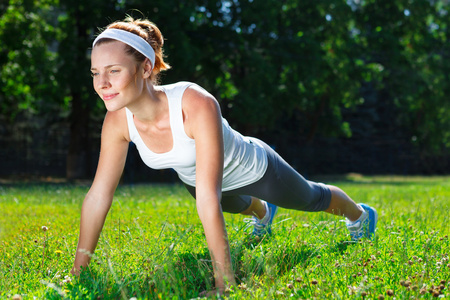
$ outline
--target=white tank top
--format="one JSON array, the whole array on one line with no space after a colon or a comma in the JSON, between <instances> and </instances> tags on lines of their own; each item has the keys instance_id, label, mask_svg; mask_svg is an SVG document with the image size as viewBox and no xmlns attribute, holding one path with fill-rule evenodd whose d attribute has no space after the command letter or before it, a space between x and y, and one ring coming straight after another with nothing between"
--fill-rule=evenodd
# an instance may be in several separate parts
<instances>
[{"instance_id":1,"label":"white tank top","mask_svg":"<svg viewBox=\"0 0 450 300\"><path fill-rule=\"evenodd\" d=\"M182 97L187 87L194 84L189 82L180 82L174 84L166 85L161 87L166 94L169 106L170 127L172 132L173 140L173 147L170 151L163 153L154 153L146 146L139 134L134 123L133 114L126 108L126 113L130 139L134 142L143 161L148 167L155 169L162 169L173 168L177 173L181 180L188 185L195 186L196 170L196 157L195 140L187 136L184 129L182 110ZM257 140L250 137L245 137L231 128L226 120L222 118L224 141L224 170L222 187L222 191L226 191L233 190L248 185L257 181L263 176L267 168L268 161L265 149L259 144Z\"/></svg>"}]
</instances>

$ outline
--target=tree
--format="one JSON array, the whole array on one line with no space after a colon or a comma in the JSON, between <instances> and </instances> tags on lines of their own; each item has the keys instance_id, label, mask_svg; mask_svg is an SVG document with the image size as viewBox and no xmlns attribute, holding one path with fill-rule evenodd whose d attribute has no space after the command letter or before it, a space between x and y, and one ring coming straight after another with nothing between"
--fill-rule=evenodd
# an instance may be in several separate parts
<instances>
[{"instance_id":1,"label":"tree","mask_svg":"<svg viewBox=\"0 0 450 300\"><path fill-rule=\"evenodd\" d=\"M36 113L42 108L50 109L56 98L58 87L55 77L56 57L55 53L50 50L50 46L55 39L55 24L50 21L54 12L53 7L55 1L33 1L11 0L8 6L2 7L0 23L0 63L1 69L0 82L0 114L8 119L11 123L19 113L26 110Z\"/></svg>"},{"instance_id":2,"label":"tree","mask_svg":"<svg viewBox=\"0 0 450 300\"><path fill-rule=\"evenodd\" d=\"M64 94L69 98L70 108L70 139L67 158L67 179L86 178L92 171L90 139L90 129L91 111L104 111L102 104L98 105L98 100L92 88L92 81L89 75L90 65L90 55L89 48L92 42L94 35L98 33L96 25L99 19L114 18L119 12L121 8L120 4L108 1L91 0L73 1L61 0L61 8L63 13L59 16L58 23L60 32L58 52L59 72L59 79L64 89Z\"/></svg>"},{"instance_id":3,"label":"tree","mask_svg":"<svg viewBox=\"0 0 450 300\"><path fill-rule=\"evenodd\" d=\"M420 146L422 150L440 153L446 148L450 147L450 128L448 87L449 61L445 59L448 55L449 22L450 18L446 1L432 1L424 0L406 1L370 0L358 5L354 4L356 25L359 32L358 37L359 43L366 50L362 58L365 64L371 64L376 65L380 77L378 93L385 99L379 99L395 109L395 120L389 121L410 136L412 142Z\"/></svg>"},{"instance_id":4,"label":"tree","mask_svg":"<svg viewBox=\"0 0 450 300\"><path fill-rule=\"evenodd\" d=\"M126 13L139 17L147 17L159 26L165 38L165 51L173 68L162 75L162 84L182 80L197 82L215 95L221 104L223 113L232 125L245 134L271 137L267 140L281 147L298 147L304 143L314 143L316 137L350 137L353 132L379 132L385 134L387 128L393 138L401 137L403 142L417 145L423 154L447 155L450 146L449 87L449 14L447 0L367 0L361 1L305 0L273 0L261 1L243 0L153 1L131 0L126 1L10 0L8 5L0 4L0 121L11 122L26 112L50 123L55 115L61 120L70 114L70 137L67 160L67 178L90 177L92 149L99 149L91 141L97 141L105 109L93 90L89 74L90 62L90 46L98 28L125 17ZM369 122L362 117L352 124L346 118L351 110L357 116L369 101L373 107L374 122Z\"/></svg>"}]
</instances>

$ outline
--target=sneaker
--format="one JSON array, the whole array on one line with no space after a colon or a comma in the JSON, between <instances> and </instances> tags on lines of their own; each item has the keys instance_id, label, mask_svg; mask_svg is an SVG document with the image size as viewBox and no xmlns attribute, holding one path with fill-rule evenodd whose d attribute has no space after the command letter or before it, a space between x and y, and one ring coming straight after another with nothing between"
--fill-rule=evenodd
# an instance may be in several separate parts
<instances>
[{"instance_id":1,"label":"sneaker","mask_svg":"<svg viewBox=\"0 0 450 300\"><path fill-rule=\"evenodd\" d=\"M249 225L253 225L254 229L252 235L260 237L266 234L266 233L271 234L271 226L275 215L276 215L278 207L277 206L267 202L263 201L265 203L266 209L268 213L263 219L259 219L255 216L251 219L246 219L249 220Z\"/></svg>"},{"instance_id":2,"label":"sneaker","mask_svg":"<svg viewBox=\"0 0 450 300\"><path fill-rule=\"evenodd\" d=\"M351 237L353 241L357 241L362 238L367 238L372 239L374 236L377 223L378 216L377 211L373 208L365 204L361 203L357 205L359 205L364 209L363 213L359 219L353 222L347 220L346 223L347 227L350 232Z\"/></svg>"}]
</instances>

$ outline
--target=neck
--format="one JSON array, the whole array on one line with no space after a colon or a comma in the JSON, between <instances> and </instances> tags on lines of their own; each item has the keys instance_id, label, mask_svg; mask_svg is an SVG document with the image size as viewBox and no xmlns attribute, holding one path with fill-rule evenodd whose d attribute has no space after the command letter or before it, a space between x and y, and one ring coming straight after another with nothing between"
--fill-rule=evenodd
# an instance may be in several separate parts
<instances>
[{"instance_id":1,"label":"neck","mask_svg":"<svg viewBox=\"0 0 450 300\"><path fill-rule=\"evenodd\" d=\"M148 123L152 122L156 122L163 114L165 110L166 106L164 101L166 97L164 92L159 88L154 86L150 83L146 83L144 86L140 97L127 106L127 107L139 121Z\"/></svg>"}]
</instances>

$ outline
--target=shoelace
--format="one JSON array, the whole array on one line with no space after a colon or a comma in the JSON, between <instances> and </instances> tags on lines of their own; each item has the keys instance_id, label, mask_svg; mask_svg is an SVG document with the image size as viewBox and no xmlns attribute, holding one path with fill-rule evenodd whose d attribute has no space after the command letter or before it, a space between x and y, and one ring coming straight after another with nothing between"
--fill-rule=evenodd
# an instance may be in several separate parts
<instances>
[{"instance_id":1,"label":"shoelace","mask_svg":"<svg viewBox=\"0 0 450 300\"><path fill-rule=\"evenodd\" d=\"M358 221L356 222L348 224L347 222L347 227L349 231L351 231L356 232L361 230L362 229L361 222L362 221Z\"/></svg>"},{"instance_id":2,"label":"shoelace","mask_svg":"<svg viewBox=\"0 0 450 300\"><path fill-rule=\"evenodd\" d=\"M367 230L368 232L368 228L367 217L365 220L356 222L347 226L351 236L357 239L359 239L366 235Z\"/></svg>"},{"instance_id":3,"label":"shoelace","mask_svg":"<svg viewBox=\"0 0 450 300\"><path fill-rule=\"evenodd\" d=\"M358 231L362 229L363 227L364 222L369 218L368 213L365 211L364 211L361 219L361 216L360 219L354 222L346 221L347 228L352 231Z\"/></svg>"},{"instance_id":4,"label":"shoelace","mask_svg":"<svg viewBox=\"0 0 450 300\"><path fill-rule=\"evenodd\" d=\"M247 228L251 226L253 226L255 232L259 232L265 229L266 225L261 223L260 220L254 217L252 218L244 218L244 222L247 223Z\"/></svg>"}]
</instances>

